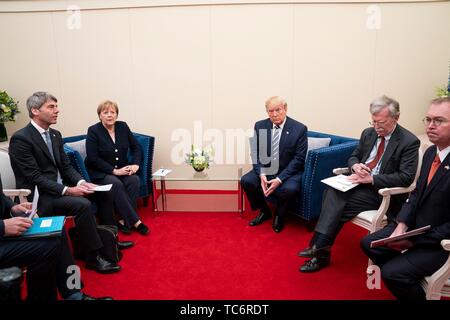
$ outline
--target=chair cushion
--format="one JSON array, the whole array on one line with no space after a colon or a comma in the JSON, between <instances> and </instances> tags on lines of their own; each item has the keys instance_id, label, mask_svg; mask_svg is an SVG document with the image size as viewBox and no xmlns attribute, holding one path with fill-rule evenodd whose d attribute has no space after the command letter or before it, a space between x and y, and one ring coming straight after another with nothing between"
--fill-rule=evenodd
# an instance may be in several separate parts
<instances>
[{"instance_id":1,"label":"chair cushion","mask_svg":"<svg viewBox=\"0 0 450 320\"><path fill-rule=\"evenodd\" d=\"M86 139L83 139L78 141L65 143L64 145L69 148L73 150L78 152L84 161L86 157Z\"/></svg>"},{"instance_id":2,"label":"chair cushion","mask_svg":"<svg viewBox=\"0 0 450 320\"><path fill-rule=\"evenodd\" d=\"M332 138L322 138L312 137L308 137L308 151L320 148L327 147L329 146L331 139Z\"/></svg>"}]
</instances>

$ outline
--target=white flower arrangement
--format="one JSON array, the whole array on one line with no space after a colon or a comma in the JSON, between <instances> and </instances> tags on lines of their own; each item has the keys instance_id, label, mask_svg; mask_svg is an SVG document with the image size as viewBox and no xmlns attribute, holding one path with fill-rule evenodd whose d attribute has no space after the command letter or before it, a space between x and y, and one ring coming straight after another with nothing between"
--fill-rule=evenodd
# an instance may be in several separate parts
<instances>
[{"instance_id":1,"label":"white flower arrangement","mask_svg":"<svg viewBox=\"0 0 450 320\"><path fill-rule=\"evenodd\" d=\"M212 147L205 149L201 150L193 147L195 146L191 144L191 151L190 153L186 153L186 157L185 162L193 167L195 171L200 172L204 170L205 169L209 168L209 165L212 161L212 157L214 152Z\"/></svg>"}]
</instances>

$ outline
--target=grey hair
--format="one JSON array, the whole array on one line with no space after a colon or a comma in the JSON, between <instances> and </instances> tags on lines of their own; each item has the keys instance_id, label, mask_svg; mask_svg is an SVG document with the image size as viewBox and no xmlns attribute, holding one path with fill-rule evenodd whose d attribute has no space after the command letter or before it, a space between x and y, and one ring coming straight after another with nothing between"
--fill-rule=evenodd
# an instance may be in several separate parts
<instances>
[{"instance_id":1,"label":"grey hair","mask_svg":"<svg viewBox=\"0 0 450 320\"><path fill-rule=\"evenodd\" d=\"M26 103L30 118L33 118L32 109L39 109L48 101L52 101L57 102L57 99L51 94L47 92L44 92L41 91L33 93L33 95L28 98Z\"/></svg>"},{"instance_id":2,"label":"grey hair","mask_svg":"<svg viewBox=\"0 0 450 320\"><path fill-rule=\"evenodd\" d=\"M396 100L389 97L385 95L376 98L371 102L370 107L370 112L372 115L377 113L381 111L383 108L387 107L391 116L394 117L398 116L400 113L399 104Z\"/></svg>"}]
</instances>

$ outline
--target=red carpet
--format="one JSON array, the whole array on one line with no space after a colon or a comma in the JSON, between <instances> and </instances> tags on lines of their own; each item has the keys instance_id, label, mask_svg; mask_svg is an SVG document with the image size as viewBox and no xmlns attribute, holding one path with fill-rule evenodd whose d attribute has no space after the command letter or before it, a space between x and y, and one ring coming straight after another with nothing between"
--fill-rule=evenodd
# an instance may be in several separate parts
<instances>
[{"instance_id":1,"label":"red carpet","mask_svg":"<svg viewBox=\"0 0 450 320\"><path fill-rule=\"evenodd\" d=\"M118 274L104 275L82 268L82 277L85 284L85 292L95 296L110 295L117 299L176 300L276 300L381 299L393 299L392 295L382 286L381 290L367 290L365 272L367 264L367 259L359 248L359 241L367 231L349 223L344 227L332 251L332 264L319 272L310 274L302 274L298 270L304 259L297 256L297 252L308 244L311 234L295 217L290 217L284 230L278 234L273 232L269 221L257 227L249 227L248 223L257 213L245 213L242 219L238 213L171 212L154 214L149 208L140 208L140 214L144 221L151 229L151 235L143 236L134 233L130 236L119 235L122 240L133 240L136 244L134 248L123 251L124 256L120 264L123 268Z\"/></svg>"}]
</instances>

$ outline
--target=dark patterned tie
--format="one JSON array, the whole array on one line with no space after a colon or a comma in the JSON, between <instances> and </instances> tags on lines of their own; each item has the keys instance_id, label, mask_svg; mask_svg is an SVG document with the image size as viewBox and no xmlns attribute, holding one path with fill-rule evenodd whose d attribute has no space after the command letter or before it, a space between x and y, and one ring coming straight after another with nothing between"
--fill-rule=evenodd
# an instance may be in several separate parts
<instances>
[{"instance_id":1,"label":"dark patterned tie","mask_svg":"<svg viewBox=\"0 0 450 320\"><path fill-rule=\"evenodd\" d=\"M45 139L46 144L51 155L56 165L56 162L53 151L52 142L51 140L49 131L45 131L44 133ZM57 170L57 182L62 184L62 179L59 170Z\"/></svg>"}]
</instances>

